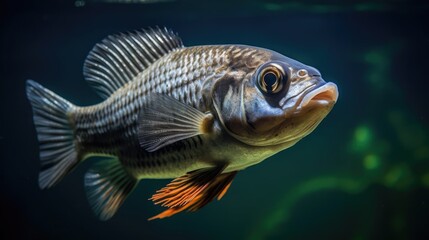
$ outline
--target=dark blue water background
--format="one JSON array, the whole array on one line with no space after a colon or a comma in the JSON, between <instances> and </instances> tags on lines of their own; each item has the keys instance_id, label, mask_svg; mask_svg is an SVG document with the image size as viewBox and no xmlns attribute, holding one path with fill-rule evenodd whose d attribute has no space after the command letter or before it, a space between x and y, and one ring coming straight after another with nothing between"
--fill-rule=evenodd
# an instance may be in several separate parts
<instances>
[{"instance_id":1,"label":"dark blue water background","mask_svg":"<svg viewBox=\"0 0 429 240\"><path fill-rule=\"evenodd\" d=\"M326 1L177 1L143 4L109 3L89 0L85 1L17 1L1 4L1 53L0 181L1 239L424 239L428 235L429 199L428 70L428 4L405 1ZM228 193L221 201L212 203L196 213L180 214L168 219L148 222L147 218L163 210L146 199L169 180L143 180L114 218L106 222L99 221L92 213L84 193L83 176L94 160L85 162L53 189L41 191L37 184L39 164L37 143L30 106L25 96L24 85L26 79L33 79L78 105L96 104L101 100L85 82L82 75L82 64L92 46L107 35L156 25L166 26L177 31L187 46L210 44L247 44L271 49L318 68L326 80L337 83L340 91L339 101L331 113L313 133L292 148L238 174Z\"/></svg>"}]
</instances>

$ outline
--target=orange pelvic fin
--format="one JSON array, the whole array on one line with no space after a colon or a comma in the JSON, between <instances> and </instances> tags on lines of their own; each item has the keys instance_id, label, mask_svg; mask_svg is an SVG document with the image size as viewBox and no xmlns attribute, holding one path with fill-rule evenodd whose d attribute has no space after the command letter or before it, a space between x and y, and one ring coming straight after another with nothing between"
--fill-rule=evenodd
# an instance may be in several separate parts
<instances>
[{"instance_id":1,"label":"orange pelvic fin","mask_svg":"<svg viewBox=\"0 0 429 240\"><path fill-rule=\"evenodd\" d=\"M216 167L214 168L195 170L175 179L165 187L157 191L149 200L152 200L155 204L170 208L163 212L147 220L160 219L171 216L185 210L190 211L197 211L217 197L218 201L222 198L230 186L237 172L221 173L226 167Z\"/></svg>"}]
</instances>

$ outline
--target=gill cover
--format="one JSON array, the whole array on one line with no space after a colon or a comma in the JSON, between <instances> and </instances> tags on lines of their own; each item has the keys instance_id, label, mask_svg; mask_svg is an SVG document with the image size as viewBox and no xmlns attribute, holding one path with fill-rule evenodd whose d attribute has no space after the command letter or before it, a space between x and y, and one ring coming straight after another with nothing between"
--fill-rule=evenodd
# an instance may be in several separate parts
<instances>
[{"instance_id":1,"label":"gill cover","mask_svg":"<svg viewBox=\"0 0 429 240\"><path fill-rule=\"evenodd\" d=\"M288 90L289 84L289 79L288 68L281 61L271 61L261 65L256 68L249 74L227 74L217 81L213 88L213 105L219 120L229 134L235 138L247 144L261 146L265 144L271 137L277 126L284 121L283 111L279 105L279 101L284 97Z\"/></svg>"}]
</instances>

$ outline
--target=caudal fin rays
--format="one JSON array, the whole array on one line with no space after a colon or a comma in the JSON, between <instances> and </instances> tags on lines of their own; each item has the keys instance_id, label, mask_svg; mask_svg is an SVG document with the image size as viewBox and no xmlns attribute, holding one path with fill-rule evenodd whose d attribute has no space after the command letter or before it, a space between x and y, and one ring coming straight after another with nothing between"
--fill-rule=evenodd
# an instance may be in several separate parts
<instances>
[{"instance_id":1,"label":"caudal fin rays","mask_svg":"<svg viewBox=\"0 0 429 240\"><path fill-rule=\"evenodd\" d=\"M41 189L49 188L55 185L79 163L79 159L74 140L73 131L68 118L68 114L73 105L64 99L32 80L28 80L26 87L27 96L32 106L33 112L33 118L37 133L39 143L40 151L41 170L39 176L39 185Z\"/></svg>"}]
</instances>

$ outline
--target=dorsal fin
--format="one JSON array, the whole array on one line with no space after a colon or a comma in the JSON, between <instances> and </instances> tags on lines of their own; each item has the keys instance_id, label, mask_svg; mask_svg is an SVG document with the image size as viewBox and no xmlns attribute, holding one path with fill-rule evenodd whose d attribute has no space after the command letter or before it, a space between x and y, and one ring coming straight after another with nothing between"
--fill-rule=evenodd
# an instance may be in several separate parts
<instances>
[{"instance_id":1,"label":"dorsal fin","mask_svg":"<svg viewBox=\"0 0 429 240\"><path fill-rule=\"evenodd\" d=\"M107 98L114 92L131 80L137 75L157 60L175 49L182 48L183 44L179 36L170 30L163 28L156 27L155 29L150 28L146 30L137 31L108 36L100 43L96 44L89 54L84 64L84 77L102 98Z\"/></svg>"}]
</instances>

